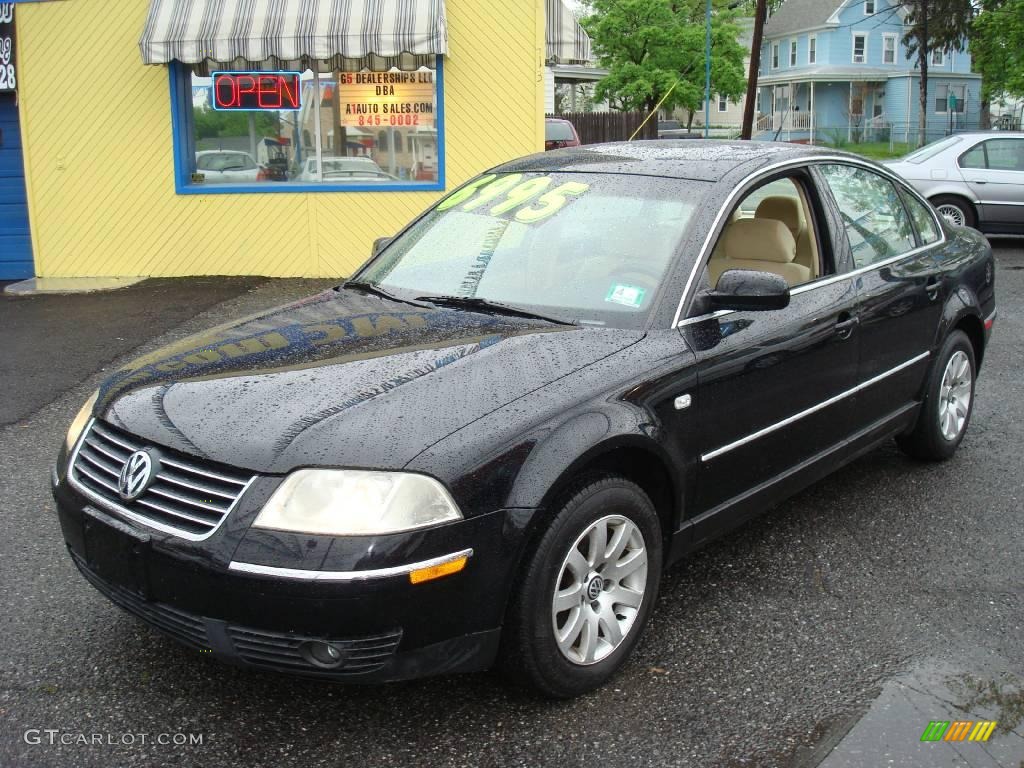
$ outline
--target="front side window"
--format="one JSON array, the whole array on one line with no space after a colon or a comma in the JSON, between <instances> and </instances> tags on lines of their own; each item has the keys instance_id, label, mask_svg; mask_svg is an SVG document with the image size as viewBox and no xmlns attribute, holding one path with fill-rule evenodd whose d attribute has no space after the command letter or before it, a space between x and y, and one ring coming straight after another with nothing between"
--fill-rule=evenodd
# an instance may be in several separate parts
<instances>
[{"instance_id":1,"label":"front side window","mask_svg":"<svg viewBox=\"0 0 1024 768\"><path fill-rule=\"evenodd\" d=\"M865 64L866 58L867 35L862 33L855 33L853 37L853 52L852 57L853 63Z\"/></svg>"},{"instance_id":2,"label":"front side window","mask_svg":"<svg viewBox=\"0 0 1024 768\"><path fill-rule=\"evenodd\" d=\"M916 247L912 226L895 187L886 179L871 171L856 166L828 164L821 167L842 216L856 268L863 268L910 251Z\"/></svg>"},{"instance_id":3,"label":"front side window","mask_svg":"<svg viewBox=\"0 0 1024 768\"><path fill-rule=\"evenodd\" d=\"M180 174L189 192L227 185L252 185L252 191L284 191L290 189L437 189L441 181L441 97L436 69L349 72L324 68L299 72L212 72L181 66L177 75L185 80L183 113L176 145Z\"/></svg>"},{"instance_id":4,"label":"front side window","mask_svg":"<svg viewBox=\"0 0 1024 768\"><path fill-rule=\"evenodd\" d=\"M385 248L355 278L407 298L453 297L488 300L586 324L628 328L642 327L679 242L710 185L702 182L676 182L623 175L575 173L515 173L483 175L451 194Z\"/></svg>"}]
</instances>

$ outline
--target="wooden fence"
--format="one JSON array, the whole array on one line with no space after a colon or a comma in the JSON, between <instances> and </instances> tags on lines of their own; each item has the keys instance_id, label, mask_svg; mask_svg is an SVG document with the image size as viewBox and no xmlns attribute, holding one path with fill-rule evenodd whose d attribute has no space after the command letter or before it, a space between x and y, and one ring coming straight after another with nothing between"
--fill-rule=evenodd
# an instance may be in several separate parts
<instances>
[{"instance_id":1,"label":"wooden fence","mask_svg":"<svg viewBox=\"0 0 1024 768\"><path fill-rule=\"evenodd\" d=\"M616 112L567 113L546 115L547 117L568 120L574 125L582 144L593 144L605 142L628 140L633 133L646 117L646 113L634 112ZM636 136L634 140L657 139L657 116L652 116Z\"/></svg>"}]
</instances>

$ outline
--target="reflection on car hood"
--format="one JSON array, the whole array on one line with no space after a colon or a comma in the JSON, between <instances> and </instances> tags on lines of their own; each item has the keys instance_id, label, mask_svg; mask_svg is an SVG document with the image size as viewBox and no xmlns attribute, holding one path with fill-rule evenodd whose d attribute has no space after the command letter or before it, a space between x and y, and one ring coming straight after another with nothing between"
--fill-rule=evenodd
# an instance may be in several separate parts
<instances>
[{"instance_id":1,"label":"reflection on car hood","mask_svg":"<svg viewBox=\"0 0 1024 768\"><path fill-rule=\"evenodd\" d=\"M110 422L153 443L259 472L282 472L305 465L399 468L439 439L526 394L640 340L642 331L556 326L545 322L442 308L423 308L346 291L328 292L200 334L140 358L122 368L103 384L96 412Z\"/></svg>"}]
</instances>

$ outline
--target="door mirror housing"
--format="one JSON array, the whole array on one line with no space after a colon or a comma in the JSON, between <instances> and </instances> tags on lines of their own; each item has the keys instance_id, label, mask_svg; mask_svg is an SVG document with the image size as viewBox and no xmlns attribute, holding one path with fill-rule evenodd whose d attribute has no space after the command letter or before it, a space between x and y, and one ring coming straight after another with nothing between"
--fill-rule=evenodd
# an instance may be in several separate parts
<instances>
[{"instance_id":1,"label":"door mirror housing","mask_svg":"<svg viewBox=\"0 0 1024 768\"><path fill-rule=\"evenodd\" d=\"M392 241L393 237L381 237L374 240L372 248L371 257L375 257Z\"/></svg>"},{"instance_id":2,"label":"door mirror housing","mask_svg":"<svg viewBox=\"0 0 1024 768\"><path fill-rule=\"evenodd\" d=\"M788 284L784 278L771 272L740 269L725 270L715 287L708 295L711 310L762 311L783 309L790 304L790 292Z\"/></svg>"}]
</instances>

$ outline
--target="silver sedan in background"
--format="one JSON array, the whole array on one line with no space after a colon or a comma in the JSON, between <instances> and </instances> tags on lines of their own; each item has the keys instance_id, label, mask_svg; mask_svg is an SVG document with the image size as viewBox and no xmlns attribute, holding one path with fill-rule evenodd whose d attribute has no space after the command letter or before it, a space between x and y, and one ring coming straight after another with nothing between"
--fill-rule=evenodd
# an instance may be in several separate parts
<instances>
[{"instance_id":1,"label":"silver sedan in background","mask_svg":"<svg viewBox=\"0 0 1024 768\"><path fill-rule=\"evenodd\" d=\"M991 234L1024 234L1024 132L1000 132L964 133L953 135L927 145L899 159L885 163L889 168L902 176L929 200L949 223L955 226L970 226Z\"/></svg>"}]
</instances>

